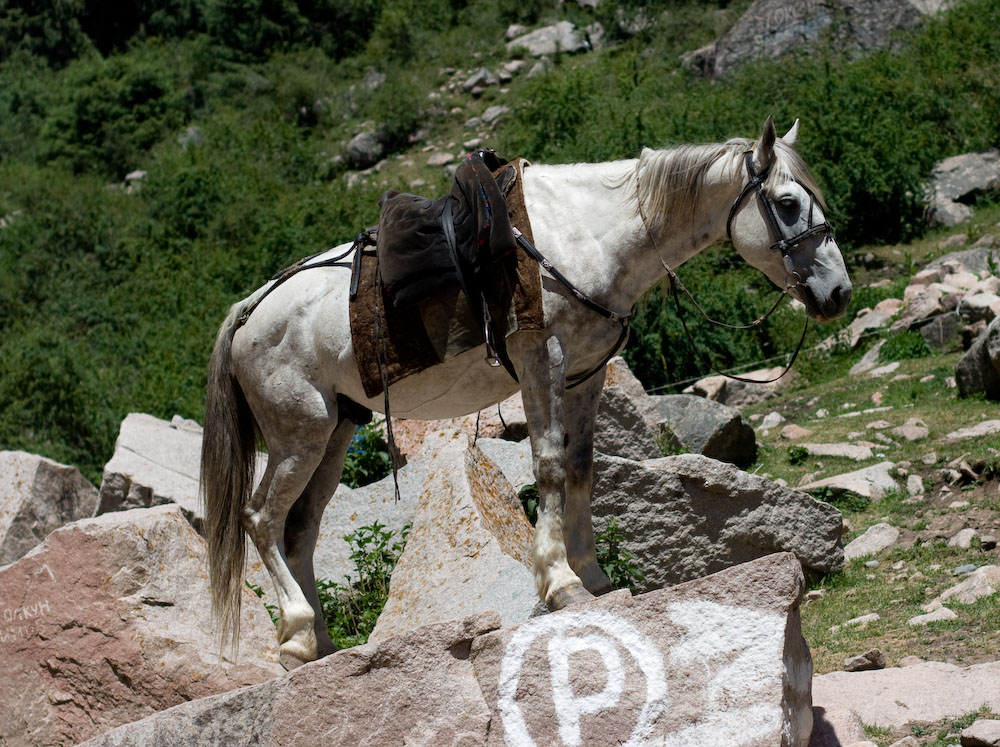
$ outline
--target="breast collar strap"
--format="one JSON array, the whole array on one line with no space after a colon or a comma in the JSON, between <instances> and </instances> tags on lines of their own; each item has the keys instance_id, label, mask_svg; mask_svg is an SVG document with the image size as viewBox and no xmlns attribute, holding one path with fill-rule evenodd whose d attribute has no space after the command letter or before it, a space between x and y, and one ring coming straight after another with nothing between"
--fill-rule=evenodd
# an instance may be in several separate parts
<instances>
[{"instance_id":1,"label":"breast collar strap","mask_svg":"<svg viewBox=\"0 0 1000 747\"><path fill-rule=\"evenodd\" d=\"M743 201L751 191L755 191L775 241L769 248L772 251L780 251L788 268L790 251L810 237L826 234L832 240L833 234L832 226L826 221L816 225L812 225L813 206L815 201L815 196L811 190L800 184L810 196L809 225L805 230L790 238L785 238L775 212L773 203L763 187L771 168L770 164L758 174L753 165L753 150L747 150L744 155L745 164L749 179L731 207L727 222L727 237L734 245L731 228L735 216Z\"/></svg>"}]
</instances>

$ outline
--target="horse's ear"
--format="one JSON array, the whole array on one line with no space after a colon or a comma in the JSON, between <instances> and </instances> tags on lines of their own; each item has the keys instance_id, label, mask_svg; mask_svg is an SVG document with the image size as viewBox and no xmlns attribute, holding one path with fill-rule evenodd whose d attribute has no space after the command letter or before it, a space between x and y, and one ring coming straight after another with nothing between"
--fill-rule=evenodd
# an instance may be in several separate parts
<instances>
[{"instance_id":1,"label":"horse's ear","mask_svg":"<svg viewBox=\"0 0 1000 747\"><path fill-rule=\"evenodd\" d=\"M797 141L799 126L799 119L797 118L787 133L781 138L784 143L789 146L794 146Z\"/></svg>"},{"instance_id":2,"label":"horse's ear","mask_svg":"<svg viewBox=\"0 0 1000 747\"><path fill-rule=\"evenodd\" d=\"M767 168L770 164L772 159L774 146L777 136L773 118L769 115L763 126L760 138L755 148L754 160L756 169L759 172Z\"/></svg>"}]
</instances>

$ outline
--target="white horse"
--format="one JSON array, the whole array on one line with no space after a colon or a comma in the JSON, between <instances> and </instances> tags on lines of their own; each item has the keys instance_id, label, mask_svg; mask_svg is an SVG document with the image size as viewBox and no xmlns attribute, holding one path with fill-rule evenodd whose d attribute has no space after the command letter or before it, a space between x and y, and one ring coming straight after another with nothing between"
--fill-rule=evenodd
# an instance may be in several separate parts
<instances>
[{"instance_id":1,"label":"white horse","mask_svg":"<svg viewBox=\"0 0 1000 747\"><path fill-rule=\"evenodd\" d=\"M218 335L210 366L201 478L205 505L214 608L224 641L237 645L246 533L251 537L273 580L281 617L278 627L281 661L287 669L333 652L316 595L312 558L322 514L339 483L346 452L356 428L344 399L381 412L382 398L365 395L352 346L348 308L349 268L336 266L302 270L267 296L240 327L239 316L268 286L233 306ZM769 117L758 141L740 139L718 144L643 151L638 159L595 164L533 165L523 170L523 188L536 246L581 293L624 318L643 293L697 252L729 236L738 254L804 305L809 316L822 321L844 313L852 288L840 251L825 220L819 190L794 146L799 122L781 139ZM514 332L507 341L520 385L502 368L489 366L482 346L390 386L393 416L437 420L473 413L522 391L540 500L532 557L538 595L552 610L607 592L611 585L596 561L590 509L594 425L606 359L622 344L622 321L596 314L548 272L543 272L544 330ZM255 434L267 444L268 462L260 484L254 491ZM579 386L567 388L567 379L597 371Z\"/></svg>"}]
</instances>

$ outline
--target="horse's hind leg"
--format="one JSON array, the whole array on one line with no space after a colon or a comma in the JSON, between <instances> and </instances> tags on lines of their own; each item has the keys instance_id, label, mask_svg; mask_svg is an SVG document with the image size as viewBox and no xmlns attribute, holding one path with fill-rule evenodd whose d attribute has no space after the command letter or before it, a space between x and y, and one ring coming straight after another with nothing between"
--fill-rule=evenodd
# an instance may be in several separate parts
<instances>
[{"instance_id":1,"label":"horse's hind leg","mask_svg":"<svg viewBox=\"0 0 1000 747\"><path fill-rule=\"evenodd\" d=\"M334 494L342 475L344 460L355 431L356 423L342 416L329 440L323 460L316 469L304 492L291 509L285 522L284 543L287 561L291 571L314 612L313 627L317 643L317 653L320 658L336 651L337 647L330 639L318 597L313 562L313 557L324 509Z\"/></svg>"},{"instance_id":2,"label":"horse's hind leg","mask_svg":"<svg viewBox=\"0 0 1000 747\"><path fill-rule=\"evenodd\" d=\"M281 617L278 628L281 664L289 669L317 658L318 648L314 628L314 610L287 565L284 553L284 528L288 512L304 492L325 456L335 420L323 411L323 416L288 418L279 430L274 423L260 424L269 448L268 464L262 481L244 510L244 527L256 546L274 584Z\"/></svg>"}]
</instances>

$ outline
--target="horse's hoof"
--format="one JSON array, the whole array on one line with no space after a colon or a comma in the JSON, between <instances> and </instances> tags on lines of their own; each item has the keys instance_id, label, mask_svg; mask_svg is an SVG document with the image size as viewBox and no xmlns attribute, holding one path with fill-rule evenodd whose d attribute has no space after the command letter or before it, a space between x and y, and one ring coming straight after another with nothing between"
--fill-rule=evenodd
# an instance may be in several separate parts
<instances>
[{"instance_id":1,"label":"horse's hoof","mask_svg":"<svg viewBox=\"0 0 1000 747\"><path fill-rule=\"evenodd\" d=\"M293 640L281 644L279 648L279 662L286 671L289 671L317 659L316 647L309 648Z\"/></svg>"},{"instance_id":2,"label":"horse's hoof","mask_svg":"<svg viewBox=\"0 0 1000 747\"><path fill-rule=\"evenodd\" d=\"M585 589L582 584L562 588L554 591L547 598L546 603L549 609L554 611L565 608L571 605L590 601L594 599L594 595Z\"/></svg>"},{"instance_id":3,"label":"horse's hoof","mask_svg":"<svg viewBox=\"0 0 1000 747\"><path fill-rule=\"evenodd\" d=\"M309 660L301 658L296 653L285 651L281 651L279 655L279 662L286 671L290 671L308 663Z\"/></svg>"}]
</instances>

